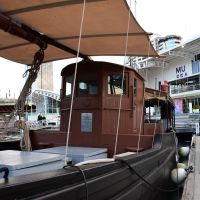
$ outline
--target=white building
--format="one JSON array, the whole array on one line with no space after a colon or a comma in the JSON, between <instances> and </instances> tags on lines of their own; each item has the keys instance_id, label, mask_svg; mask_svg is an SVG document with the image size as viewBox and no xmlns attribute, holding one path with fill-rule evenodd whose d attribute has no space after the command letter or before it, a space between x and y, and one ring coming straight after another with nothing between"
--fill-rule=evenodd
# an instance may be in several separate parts
<instances>
[{"instance_id":1,"label":"white building","mask_svg":"<svg viewBox=\"0 0 200 200\"><path fill-rule=\"evenodd\" d=\"M168 81L170 88L170 93L171 97L175 99L176 113L177 114L196 112L199 112L200 106L200 37L196 38L183 44L181 44L176 47L163 52L160 58L149 58L140 63L139 71L146 80L146 87L150 87L155 89L159 89L164 80Z\"/></svg>"},{"instance_id":2,"label":"white building","mask_svg":"<svg viewBox=\"0 0 200 200\"><path fill-rule=\"evenodd\" d=\"M51 119L56 117L60 115L59 107L60 101L60 95L56 94L53 90L53 64L54 63L50 62L49 63L45 63L41 65L36 81L33 83L32 88L32 93L29 97L29 102L31 102L31 104L36 105L36 110L31 110L34 111L28 114L28 119L33 121L37 119L37 117L39 114L46 117L47 119Z\"/></svg>"},{"instance_id":3,"label":"white building","mask_svg":"<svg viewBox=\"0 0 200 200\"><path fill-rule=\"evenodd\" d=\"M182 44L182 37L181 37L177 35L168 35L164 37L163 37L158 34L153 34L152 36L151 34L150 40L155 50L160 54L166 51L174 48ZM130 56L127 63L132 66L136 69L146 67L146 60L148 60L144 57L140 57ZM149 63L150 65L150 61L148 61Z\"/></svg>"},{"instance_id":4,"label":"white building","mask_svg":"<svg viewBox=\"0 0 200 200\"><path fill-rule=\"evenodd\" d=\"M170 49L174 48L179 45L181 45L182 41L182 38L180 36L176 35L168 35L164 37L159 37L155 38L156 42L155 47L156 47L155 49L159 52L163 52Z\"/></svg>"}]
</instances>

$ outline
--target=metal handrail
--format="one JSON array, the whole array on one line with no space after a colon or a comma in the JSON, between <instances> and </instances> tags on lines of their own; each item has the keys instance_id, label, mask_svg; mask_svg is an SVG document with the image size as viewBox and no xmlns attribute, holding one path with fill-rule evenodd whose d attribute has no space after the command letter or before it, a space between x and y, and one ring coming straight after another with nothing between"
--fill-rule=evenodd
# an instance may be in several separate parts
<instances>
[{"instance_id":1,"label":"metal handrail","mask_svg":"<svg viewBox=\"0 0 200 200\"><path fill-rule=\"evenodd\" d=\"M200 84L197 84L193 85L184 85L184 86L172 89L170 89L171 94L176 94L189 91L200 90Z\"/></svg>"}]
</instances>

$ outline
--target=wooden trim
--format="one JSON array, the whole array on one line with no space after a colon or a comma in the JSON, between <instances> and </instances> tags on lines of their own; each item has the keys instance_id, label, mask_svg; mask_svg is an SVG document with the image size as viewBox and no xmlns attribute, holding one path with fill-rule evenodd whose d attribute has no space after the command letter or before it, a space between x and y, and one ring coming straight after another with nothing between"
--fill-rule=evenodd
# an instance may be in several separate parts
<instances>
[{"instance_id":1,"label":"wooden trim","mask_svg":"<svg viewBox=\"0 0 200 200\"><path fill-rule=\"evenodd\" d=\"M123 36L127 36L127 33L111 33L109 34L104 34L88 35L82 35L82 38L91 38L106 37L114 37ZM63 37L55 38L56 40L60 40L73 39L77 39L80 37L78 36L70 36L68 37ZM137 33L128 33L129 36L137 36L144 35L148 35L148 33L139 32Z\"/></svg>"}]
</instances>

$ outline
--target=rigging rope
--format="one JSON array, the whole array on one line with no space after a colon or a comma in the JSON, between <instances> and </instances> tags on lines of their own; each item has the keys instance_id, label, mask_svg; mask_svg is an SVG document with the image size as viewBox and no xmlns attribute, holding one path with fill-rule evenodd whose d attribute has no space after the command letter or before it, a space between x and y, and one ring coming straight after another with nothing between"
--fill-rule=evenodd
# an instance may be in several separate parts
<instances>
[{"instance_id":1,"label":"rigging rope","mask_svg":"<svg viewBox=\"0 0 200 200\"><path fill-rule=\"evenodd\" d=\"M30 68L26 70L26 71L23 75L23 77L26 77L28 73L28 77L24 86L22 90L15 106L16 114L18 114L20 119L24 114L24 110L26 98L27 98L31 91L31 87L34 81L36 80L38 72L39 72L41 63L43 62L44 56L44 49L40 49L35 53L33 62Z\"/></svg>"},{"instance_id":2,"label":"rigging rope","mask_svg":"<svg viewBox=\"0 0 200 200\"><path fill-rule=\"evenodd\" d=\"M122 77L122 81L121 85L122 91L120 95L119 108L118 112L117 125L116 134L115 141L114 152L113 156L114 158L117 152L118 137L119 135L119 127L121 114L122 100L123 93L124 89L124 85L125 69L126 59L127 53L128 39L129 35L130 23L131 7L131 0L130 1L129 11L128 20L127 28L126 37L125 48L124 61L123 70Z\"/></svg>"},{"instance_id":3,"label":"rigging rope","mask_svg":"<svg viewBox=\"0 0 200 200\"><path fill-rule=\"evenodd\" d=\"M142 122L144 125L144 105L145 99L144 98L146 97L143 96L142 110L140 123L140 127L138 141L136 154L137 153L138 155L140 147L141 136L142 126ZM147 53L148 57L146 58L149 58L150 46L150 39L149 41L148 52ZM145 82L143 85L144 90L143 88L143 93L145 96Z\"/></svg>"},{"instance_id":4,"label":"rigging rope","mask_svg":"<svg viewBox=\"0 0 200 200\"><path fill-rule=\"evenodd\" d=\"M80 49L81 38L82 36L83 23L84 19L85 11L86 0L84 0L83 5L81 21L80 31L79 34L78 45L77 49L76 62L74 76L72 91L71 101L70 108L68 124L67 135L66 141L65 158L65 165L67 165L67 157L69 141L70 129L71 125L72 109L73 105L74 97L75 86L77 73L78 61Z\"/></svg>"},{"instance_id":5,"label":"rigging rope","mask_svg":"<svg viewBox=\"0 0 200 200\"><path fill-rule=\"evenodd\" d=\"M154 130L152 144L152 149L154 144L155 139L157 124L157 120L156 118L154 125ZM160 88L159 92L158 105L158 109L160 106L160 100L161 92L161 88ZM164 66L163 64L162 71L162 78L164 81Z\"/></svg>"},{"instance_id":6,"label":"rigging rope","mask_svg":"<svg viewBox=\"0 0 200 200\"><path fill-rule=\"evenodd\" d=\"M29 130L26 122L21 116L21 119L15 122L15 126L19 129L21 130L21 132L22 136L23 136L20 144L21 150L26 151L30 151L32 150L30 137L29 134Z\"/></svg>"},{"instance_id":7,"label":"rigging rope","mask_svg":"<svg viewBox=\"0 0 200 200\"><path fill-rule=\"evenodd\" d=\"M31 141L30 139L28 127L25 121L24 120L24 110L26 99L31 92L31 87L33 83L36 79L39 71L40 70L40 66L43 61L44 57L44 50L46 47L44 49L40 49L35 53L33 62L30 68L26 70L26 71L23 76L24 77L26 77L28 73L28 77L24 86L17 101L17 103L15 106L16 114L20 115L19 116L19 121L16 122L17 127L20 129L23 136L22 138L21 145L22 150L29 151L31 151L32 150L31 145ZM23 143L24 141L24 145Z\"/></svg>"},{"instance_id":8,"label":"rigging rope","mask_svg":"<svg viewBox=\"0 0 200 200\"><path fill-rule=\"evenodd\" d=\"M136 150L137 154L138 154L140 147L141 134L142 128L142 122L144 125L144 120L143 122L144 118L144 98L143 96L142 110L140 123L140 127L138 141L137 148L137 152ZM143 95L145 92L145 86L142 87L144 87L143 91Z\"/></svg>"},{"instance_id":9,"label":"rigging rope","mask_svg":"<svg viewBox=\"0 0 200 200\"><path fill-rule=\"evenodd\" d=\"M16 114L17 115L19 115L19 120L15 122L14 126L21 130L21 132L23 136L22 140L24 140L24 146L22 148L25 150L30 151L31 149L31 144L29 135L29 131L26 123L24 120L24 110L26 99L30 93L31 91L31 87L33 82L36 80L38 72L39 72L41 63L43 62L44 56L44 51L47 47L47 45L45 45L44 48L41 48L35 53L34 58L32 64L29 69L27 69L23 76L24 77L28 75L28 77L22 90L15 106L15 110L10 114L9 119L6 123L5 126L5 133L8 126L8 125L12 119L14 122ZM23 144L23 141L21 141L22 142Z\"/></svg>"},{"instance_id":10,"label":"rigging rope","mask_svg":"<svg viewBox=\"0 0 200 200\"><path fill-rule=\"evenodd\" d=\"M116 161L119 161L127 165L130 170L132 174L136 174L144 183L150 187L150 189L160 191L158 192L162 192L169 193L174 192L178 190L178 187L168 189L160 188L160 187L155 185L151 183L137 172L126 160L120 159L116 159Z\"/></svg>"}]
</instances>

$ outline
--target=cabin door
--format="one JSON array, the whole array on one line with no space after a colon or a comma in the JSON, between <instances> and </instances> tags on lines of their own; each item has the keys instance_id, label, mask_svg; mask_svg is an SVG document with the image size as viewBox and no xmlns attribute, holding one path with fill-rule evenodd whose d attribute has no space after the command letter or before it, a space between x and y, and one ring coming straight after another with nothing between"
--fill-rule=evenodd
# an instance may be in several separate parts
<instances>
[{"instance_id":1,"label":"cabin door","mask_svg":"<svg viewBox=\"0 0 200 200\"><path fill-rule=\"evenodd\" d=\"M132 116L133 120L132 125L133 129L133 133L136 133L137 131L137 80L135 77L133 81L132 92L132 106L131 111L132 109Z\"/></svg>"}]
</instances>

